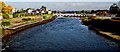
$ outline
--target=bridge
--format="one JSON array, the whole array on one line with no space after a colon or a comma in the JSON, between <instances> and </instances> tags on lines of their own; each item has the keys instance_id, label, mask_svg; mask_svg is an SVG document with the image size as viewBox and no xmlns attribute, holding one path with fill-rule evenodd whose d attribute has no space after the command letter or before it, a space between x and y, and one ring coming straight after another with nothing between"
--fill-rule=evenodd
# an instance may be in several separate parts
<instances>
[{"instance_id":1,"label":"bridge","mask_svg":"<svg viewBox=\"0 0 120 52\"><path fill-rule=\"evenodd\" d=\"M92 16L96 16L96 14L55 14L53 15L60 17L58 16L63 17L87 17Z\"/></svg>"}]
</instances>

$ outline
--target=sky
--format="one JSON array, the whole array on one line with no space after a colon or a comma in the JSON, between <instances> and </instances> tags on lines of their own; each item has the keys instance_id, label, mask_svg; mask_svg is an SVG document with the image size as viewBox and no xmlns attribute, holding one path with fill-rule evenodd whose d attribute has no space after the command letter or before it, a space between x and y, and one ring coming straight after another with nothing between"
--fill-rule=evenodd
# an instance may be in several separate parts
<instances>
[{"instance_id":1,"label":"sky","mask_svg":"<svg viewBox=\"0 0 120 52\"><path fill-rule=\"evenodd\" d=\"M120 0L0 0L0 1L9 2L116 2L120 1Z\"/></svg>"}]
</instances>

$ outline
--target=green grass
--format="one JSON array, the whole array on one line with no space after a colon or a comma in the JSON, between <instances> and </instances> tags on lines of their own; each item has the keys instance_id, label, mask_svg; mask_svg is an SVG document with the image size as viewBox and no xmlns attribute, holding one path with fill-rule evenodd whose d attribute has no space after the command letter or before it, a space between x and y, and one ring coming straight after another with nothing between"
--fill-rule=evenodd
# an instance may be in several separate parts
<instances>
[{"instance_id":1,"label":"green grass","mask_svg":"<svg viewBox=\"0 0 120 52\"><path fill-rule=\"evenodd\" d=\"M113 17L116 18L120 18L120 17Z\"/></svg>"},{"instance_id":2,"label":"green grass","mask_svg":"<svg viewBox=\"0 0 120 52\"><path fill-rule=\"evenodd\" d=\"M51 15L51 16L44 19L39 18L41 19L39 19L26 21L23 21L19 23L15 23L17 24L28 23L34 21L38 21L48 19L52 18L53 14L45 14L43 15L38 15L40 16L44 16ZM9 19L3 19L0 21L11 21L9 20L13 19L15 18L11 18ZM6 26L7 28L15 25L13 24ZM19 18L25 18L23 17L16 17ZM32 17L34 16L30 16L28 17ZM4 28L2 27L0 26L0 28Z\"/></svg>"},{"instance_id":3,"label":"green grass","mask_svg":"<svg viewBox=\"0 0 120 52\"><path fill-rule=\"evenodd\" d=\"M11 19L3 19L0 21L9 21Z\"/></svg>"},{"instance_id":4,"label":"green grass","mask_svg":"<svg viewBox=\"0 0 120 52\"><path fill-rule=\"evenodd\" d=\"M12 14L2 14L5 15L14 15Z\"/></svg>"},{"instance_id":5,"label":"green grass","mask_svg":"<svg viewBox=\"0 0 120 52\"><path fill-rule=\"evenodd\" d=\"M28 23L33 21L37 21L42 20L44 19L38 19L36 20L35 20L23 21L19 23L15 23L17 24Z\"/></svg>"},{"instance_id":6,"label":"green grass","mask_svg":"<svg viewBox=\"0 0 120 52\"><path fill-rule=\"evenodd\" d=\"M11 25L5 27L10 27L14 25L12 23Z\"/></svg>"},{"instance_id":7,"label":"green grass","mask_svg":"<svg viewBox=\"0 0 120 52\"><path fill-rule=\"evenodd\" d=\"M1 25L0 28L3 28Z\"/></svg>"}]
</instances>

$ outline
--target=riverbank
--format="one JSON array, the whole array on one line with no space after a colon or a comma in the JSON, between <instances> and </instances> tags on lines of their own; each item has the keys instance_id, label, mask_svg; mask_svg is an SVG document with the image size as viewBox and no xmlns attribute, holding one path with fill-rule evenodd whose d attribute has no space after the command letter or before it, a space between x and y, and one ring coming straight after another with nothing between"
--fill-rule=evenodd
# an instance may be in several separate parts
<instances>
[{"instance_id":1,"label":"riverbank","mask_svg":"<svg viewBox=\"0 0 120 52\"><path fill-rule=\"evenodd\" d=\"M44 15L34 16L20 17L16 18L4 19L0 20L1 22L1 27L0 28L2 29L15 29L21 27L23 24L23 26L29 24L27 23L31 23L31 24L37 21L47 20L48 19L52 19L53 15L51 14L48 14ZM0 34L1 37L4 33L1 33L3 34ZM4 31L5 30L3 30L3 31Z\"/></svg>"},{"instance_id":2,"label":"riverbank","mask_svg":"<svg viewBox=\"0 0 120 52\"><path fill-rule=\"evenodd\" d=\"M3 33L2 37L6 37L5 36L13 34L24 29L37 25L46 23L51 21L55 19L54 15L52 18L43 20L33 21L27 23L23 23L16 26L17 25L13 26L12 26L8 28L4 28L4 35Z\"/></svg>"},{"instance_id":3,"label":"riverbank","mask_svg":"<svg viewBox=\"0 0 120 52\"><path fill-rule=\"evenodd\" d=\"M3 35L0 36L1 40L2 38L3 47L6 47L7 43L8 45L11 40L10 39L10 38L12 35L20 31L34 26L46 23L53 21L53 20L57 17L53 16L52 17L47 19L41 20L32 21L25 23L20 24L11 26L8 28L1 29L3 30Z\"/></svg>"},{"instance_id":4,"label":"riverbank","mask_svg":"<svg viewBox=\"0 0 120 52\"><path fill-rule=\"evenodd\" d=\"M99 33L107 37L120 41L120 35L119 30L120 24L120 20L107 19L93 18L83 18L82 20L83 24L89 26L89 28L94 30Z\"/></svg>"},{"instance_id":5,"label":"riverbank","mask_svg":"<svg viewBox=\"0 0 120 52\"><path fill-rule=\"evenodd\" d=\"M100 29L87 25L89 28L90 29L91 29L103 36L107 38L109 38L115 40L120 41L120 36L117 34L115 34L111 32L104 31L99 28Z\"/></svg>"}]
</instances>

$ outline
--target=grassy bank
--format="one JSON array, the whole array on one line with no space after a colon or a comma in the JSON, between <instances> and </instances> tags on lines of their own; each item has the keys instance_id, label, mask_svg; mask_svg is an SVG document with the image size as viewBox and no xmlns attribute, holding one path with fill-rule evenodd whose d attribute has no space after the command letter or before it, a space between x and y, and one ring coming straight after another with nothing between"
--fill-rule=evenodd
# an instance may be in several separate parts
<instances>
[{"instance_id":1,"label":"grassy bank","mask_svg":"<svg viewBox=\"0 0 120 52\"><path fill-rule=\"evenodd\" d=\"M9 29L15 29L15 28L19 28L20 27L22 28L23 24L24 26L26 25L29 26L29 24L34 24L35 25L34 23L36 23L36 22L45 23L45 22L40 22L40 21L45 21L48 20L49 21L49 19L53 19L53 15L52 14L39 15L39 16L27 16L27 17L9 18L9 19L3 19L1 20L1 26L0 26L0 29L1 31L0 31L0 37L4 37L5 34L2 32L6 30L2 30L3 28L8 29L9 28ZM10 32L12 34L12 32ZM7 32L7 33L10 34ZM28 28L26 27L26 28ZM36 24L37 25L37 24ZM24 28L24 27L23 27ZM18 30L19 31L19 30ZM16 32L16 31L15 31ZM6 32L5 32L6 33Z\"/></svg>"},{"instance_id":2,"label":"grassy bank","mask_svg":"<svg viewBox=\"0 0 120 52\"><path fill-rule=\"evenodd\" d=\"M82 20L83 24L91 27L97 31L98 32L102 34L104 34L111 37L115 39L120 39L120 31L119 33L120 29L120 20L110 19L103 19L92 17L86 17L82 18Z\"/></svg>"},{"instance_id":3,"label":"grassy bank","mask_svg":"<svg viewBox=\"0 0 120 52\"><path fill-rule=\"evenodd\" d=\"M5 28L3 27L8 28L9 28L9 27L21 24L26 23L28 23L34 21L44 20L52 18L53 15L51 14L43 14L45 15L33 16L21 17L14 18L4 19L0 20L3 22L1 23L2 25L0 28Z\"/></svg>"}]
</instances>

